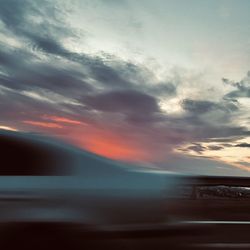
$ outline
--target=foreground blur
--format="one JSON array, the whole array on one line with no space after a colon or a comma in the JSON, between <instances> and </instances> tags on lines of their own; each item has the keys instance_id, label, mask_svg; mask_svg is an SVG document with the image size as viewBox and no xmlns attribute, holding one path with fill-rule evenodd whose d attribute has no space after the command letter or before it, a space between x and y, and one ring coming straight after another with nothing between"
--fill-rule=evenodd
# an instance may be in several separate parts
<instances>
[{"instance_id":1,"label":"foreground blur","mask_svg":"<svg viewBox=\"0 0 250 250\"><path fill-rule=\"evenodd\" d=\"M0 246L10 249L46 249L110 249L180 249L207 248L220 249L233 248L237 249L250 247L250 241L248 235L250 227L250 216L249 212L250 204L250 180L242 178L184 176L144 170L136 166L129 166L105 159L58 141L41 136L16 132L0 131L1 166L0 171Z\"/></svg>"}]
</instances>

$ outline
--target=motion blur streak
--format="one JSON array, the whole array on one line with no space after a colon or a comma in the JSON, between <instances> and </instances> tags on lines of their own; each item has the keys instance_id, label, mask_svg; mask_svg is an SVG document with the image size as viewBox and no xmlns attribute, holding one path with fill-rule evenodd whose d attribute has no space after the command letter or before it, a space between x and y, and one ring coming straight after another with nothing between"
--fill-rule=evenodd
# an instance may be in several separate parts
<instances>
[{"instance_id":1,"label":"motion blur streak","mask_svg":"<svg viewBox=\"0 0 250 250\"><path fill-rule=\"evenodd\" d=\"M188 176L165 172L150 171L136 165L120 163L85 151L68 144L41 135L35 134L2 130L0 136L1 167L0 172L0 246L4 249L73 249L89 249L129 250L176 249L194 249L206 247L225 249L236 246L240 249L249 244L250 200L250 185L249 178ZM120 137L110 137L111 141Z\"/></svg>"}]
</instances>

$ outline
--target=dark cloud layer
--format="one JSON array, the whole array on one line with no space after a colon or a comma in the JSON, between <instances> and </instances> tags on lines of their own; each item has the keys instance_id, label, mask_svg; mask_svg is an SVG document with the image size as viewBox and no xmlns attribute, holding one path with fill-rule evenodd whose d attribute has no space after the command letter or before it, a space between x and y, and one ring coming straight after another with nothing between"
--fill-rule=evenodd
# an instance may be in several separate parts
<instances>
[{"instance_id":1,"label":"dark cloud layer","mask_svg":"<svg viewBox=\"0 0 250 250\"><path fill-rule=\"evenodd\" d=\"M193 144L193 145L188 147L187 149L190 150L194 151L200 154L202 154L202 152L206 150L206 147L203 146L199 144Z\"/></svg>"},{"instance_id":2,"label":"dark cloud layer","mask_svg":"<svg viewBox=\"0 0 250 250\"><path fill-rule=\"evenodd\" d=\"M237 82L228 80L230 79L223 78L222 80L226 85L230 85L233 87L237 89L227 93L224 97L224 99L236 99L244 97L249 98L250 98L250 70L247 74L246 78L245 76L241 81Z\"/></svg>"},{"instance_id":3,"label":"dark cloud layer","mask_svg":"<svg viewBox=\"0 0 250 250\"><path fill-rule=\"evenodd\" d=\"M249 148L250 148L250 144L248 143L239 143L241 144L236 144L235 147Z\"/></svg>"},{"instance_id":4,"label":"dark cloud layer","mask_svg":"<svg viewBox=\"0 0 250 250\"><path fill-rule=\"evenodd\" d=\"M227 112L237 111L238 109L237 103L230 101L218 103L210 101L200 100L183 99L182 106L184 110L198 114L206 113L212 111L217 111L219 110Z\"/></svg>"},{"instance_id":5,"label":"dark cloud layer","mask_svg":"<svg viewBox=\"0 0 250 250\"><path fill-rule=\"evenodd\" d=\"M102 93L97 95L88 97L85 102L90 106L98 110L111 112L132 113L136 113L141 114L141 113L150 115L156 112L160 112L156 99L152 96L138 91L128 90L124 90L122 91L111 91L106 93Z\"/></svg>"},{"instance_id":6,"label":"dark cloud layer","mask_svg":"<svg viewBox=\"0 0 250 250\"><path fill-rule=\"evenodd\" d=\"M214 151L223 149L224 147L223 146L211 145L212 146L208 146L209 151L210 150L214 150Z\"/></svg>"},{"instance_id":7,"label":"dark cloud layer","mask_svg":"<svg viewBox=\"0 0 250 250\"><path fill-rule=\"evenodd\" d=\"M199 154L201 154L206 151L209 150L216 151L224 149L225 148L221 145L216 145L204 146L198 143L192 143L194 144L190 146L183 150L186 151L193 151Z\"/></svg>"}]
</instances>

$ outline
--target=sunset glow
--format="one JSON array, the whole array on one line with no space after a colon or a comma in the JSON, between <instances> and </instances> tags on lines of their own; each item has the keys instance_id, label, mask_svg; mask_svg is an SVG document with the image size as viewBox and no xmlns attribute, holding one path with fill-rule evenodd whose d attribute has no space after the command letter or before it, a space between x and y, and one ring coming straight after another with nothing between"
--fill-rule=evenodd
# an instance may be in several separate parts
<instances>
[{"instance_id":1,"label":"sunset glow","mask_svg":"<svg viewBox=\"0 0 250 250\"><path fill-rule=\"evenodd\" d=\"M144 162L152 160L154 156L150 155L150 152L148 152L143 148L133 145L133 143L128 143L120 136L104 133L102 134L96 135L92 134L86 137L88 138L84 140L84 141L83 145L79 145L89 151L97 154L103 156L113 159L118 160L122 160L134 162Z\"/></svg>"}]
</instances>

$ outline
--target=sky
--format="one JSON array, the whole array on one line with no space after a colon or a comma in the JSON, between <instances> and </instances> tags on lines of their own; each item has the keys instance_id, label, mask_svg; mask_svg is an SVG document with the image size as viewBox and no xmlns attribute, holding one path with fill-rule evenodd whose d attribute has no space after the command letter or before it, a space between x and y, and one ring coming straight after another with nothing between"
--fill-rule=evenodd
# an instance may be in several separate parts
<instances>
[{"instance_id":1,"label":"sky","mask_svg":"<svg viewBox=\"0 0 250 250\"><path fill-rule=\"evenodd\" d=\"M5 129L41 133L59 138L92 152L115 160L138 164L153 168L188 173L211 175L250 175L250 1L246 0L153 0L35 0L0 0L0 129Z\"/></svg>"}]
</instances>

